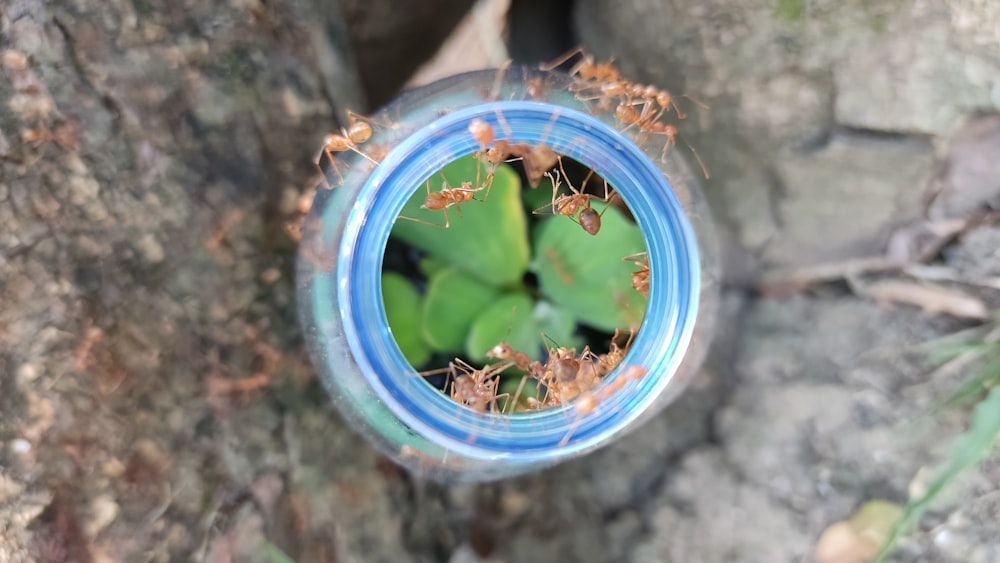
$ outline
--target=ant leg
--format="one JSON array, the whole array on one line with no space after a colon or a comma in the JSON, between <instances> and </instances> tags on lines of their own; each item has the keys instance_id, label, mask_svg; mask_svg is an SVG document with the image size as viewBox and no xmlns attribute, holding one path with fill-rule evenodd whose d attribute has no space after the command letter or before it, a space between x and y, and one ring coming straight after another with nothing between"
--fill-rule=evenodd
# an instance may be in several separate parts
<instances>
[{"instance_id":1,"label":"ant leg","mask_svg":"<svg viewBox=\"0 0 1000 563\"><path fill-rule=\"evenodd\" d=\"M494 412L498 412L502 415L506 410L510 403L511 398L509 393L495 395L491 400L491 408ZM505 398L503 408L499 407L498 399L502 399L500 398Z\"/></svg>"},{"instance_id":2,"label":"ant leg","mask_svg":"<svg viewBox=\"0 0 1000 563\"><path fill-rule=\"evenodd\" d=\"M667 153L669 149L675 146L675 137L670 135L666 135L666 141L664 144L663 150L661 152L661 162L665 162Z\"/></svg>"},{"instance_id":3,"label":"ant leg","mask_svg":"<svg viewBox=\"0 0 1000 563\"><path fill-rule=\"evenodd\" d=\"M330 167L337 173L339 180L337 184L338 186L342 184L344 180L343 174L341 172L336 159L331 150L325 148L321 151L326 154L330 164ZM328 189L332 189L327 179L325 171L322 168L320 162L321 155L316 158L315 164L320 170L324 179L324 182Z\"/></svg>"},{"instance_id":4,"label":"ant leg","mask_svg":"<svg viewBox=\"0 0 1000 563\"><path fill-rule=\"evenodd\" d=\"M590 178L595 174L595 172L592 168L585 177L581 184L581 189L580 187L581 192L586 192L586 187L589 182Z\"/></svg>"},{"instance_id":5,"label":"ant leg","mask_svg":"<svg viewBox=\"0 0 1000 563\"><path fill-rule=\"evenodd\" d=\"M509 124L503 115L502 111L499 109L495 109L494 112L497 117L498 123L506 136L505 140L509 142L513 141L513 135Z\"/></svg>"},{"instance_id":6,"label":"ant leg","mask_svg":"<svg viewBox=\"0 0 1000 563\"><path fill-rule=\"evenodd\" d=\"M499 100L500 96L500 90L503 79L506 72L513 62L512 59L508 59L498 67L490 94L490 100Z\"/></svg>"},{"instance_id":7,"label":"ant leg","mask_svg":"<svg viewBox=\"0 0 1000 563\"><path fill-rule=\"evenodd\" d=\"M313 161L319 173L325 188L328 190L334 189L332 185L330 185L329 181L326 176L326 174L324 170L320 164L320 160L318 158Z\"/></svg>"},{"instance_id":8,"label":"ant leg","mask_svg":"<svg viewBox=\"0 0 1000 563\"><path fill-rule=\"evenodd\" d=\"M512 404L512 409L517 409L519 398L522 392L528 377L527 375L523 375L521 380L516 390L512 400L507 404ZM506 404L504 411L506 411Z\"/></svg>"},{"instance_id":9,"label":"ant leg","mask_svg":"<svg viewBox=\"0 0 1000 563\"><path fill-rule=\"evenodd\" d=\"M543 71L550 71L560 66L576 55L584 52L582 46L578 46L556 59L556 60L549 63L539 65L539 69Z\"/></svg>"},{"instance_id":10,"label":"ant leg","mask_svg":"<svg viewBox=\"0 0 1000 563\"><path fill-rule=\"evenodd\" d=\"M551 180L552 186L552 198L549 205L544 205L532 211L532 214L542 214L542 209L549 208L552 214L556 214L556 204L558 200L557 196L561 185L560 178L560 171L554 171L552 172L546 172L546 176Z\"/></svg>"},{"instance_id":11,"label":"ant leg","mask_svg":"<svg viewBox=\"0 0 1000 563\"><path fill-rule=\"evenodd\" d=\"M682 113L675 100L672 96L670 104L673 108L677 116L677 119L682 120L686 118L686 114Z\"/></svg>"},{"instance_id":12,"label":"ant leg","mask_svg":"<svg viewBox=\"0 0 1000 563\"><path fill-rule=\"evenodd\" d=\"M709 179L710 175L705 164L698 153L690 143L686 139L682 139L687 146L691 151L695 157L704 175L705 179Z\"/></svg>"},{"instance_id":13,"label":"ant leg","mask_svg":"<svg viewBox=\"0 0 1000 563\"><path fill-rule=\"evenodd\" d=\"M445 224L443 225L428 221L412 217L402 215L398 215L396 219L402 219L436 227L446 229L450 228L450 223L446 207L440 211L442 211L446 220Z\"/></svg>"},{"instance_id":14,"label":"ant leg","mask_svg":"<svg viewBox=\"0 0 1000 563\"><path fill-rule=\"evenodd\" d=\"M538 144L544 144L561 114L561 108L556 107L552 113L552 117L543 130Z\"/></svg>"},{"instance_id":15,"label":"ant leg","mask_svg":"<svg viewBox=\"0 0 1000 563\"><path fill-rule=\"evenodd\" d=\"M635 264L639 266L645 266L648 259L648 251L642 251L644 252L637 253L623 257L623 261L630 262Z\"/></svg>"},{"instance_id":16,"label":"ant leg","mask_svg":"<svg viewBox=\"0 0 1000 563\"><path fill-rule=\"evenodd\" d=\"M569 180L566 172L563 165L562 159L558 159L560 171L562 176L566 181L566 183L570 190L576 195L582 195L581 191L576 189ZM588 177L589 180L589 174Z\"/></svg>"},{"instance_id":17,"label":"ant leg","mask_svg":"<svg viewBox=\"0 0 1000 563\"><path fill-rule=\"evenodd\" d=\"M353 146L349 148L349 149L367 160L376 166L380 163L367 154L362 151L357 146Z\"/></svg>"},{"instance_id":18,"label":"ant leg","mask_svg":"<svg viewBox=\"0 0 1000 563\"><path fill-rule=\"evenodd\" d=\"M612 203L615 198L620 198L620 194L612 188L610 188L611 192L609 197L608 193L609 187L605 179L605 196L603 200L602 200L605 204L604 208L598 213L598 217L603 218L603 214L607 211L608 208L612 207Z\"/></svg>"},{"instance_id":19,"label":"ant leg","mask_svg":"<svg viewBox=\"0 0 1000 563\"><path fill-rule=\"evenodd\" d=\"M489 164L490 168L488 173L482 183L479 182L479 177L481 161L477 165L477 187L475 191L479 191L485 189L486 192L482 200L484 203L488 198L495 176L497 165L491 163Z\"/></svg>"}]
</instances>

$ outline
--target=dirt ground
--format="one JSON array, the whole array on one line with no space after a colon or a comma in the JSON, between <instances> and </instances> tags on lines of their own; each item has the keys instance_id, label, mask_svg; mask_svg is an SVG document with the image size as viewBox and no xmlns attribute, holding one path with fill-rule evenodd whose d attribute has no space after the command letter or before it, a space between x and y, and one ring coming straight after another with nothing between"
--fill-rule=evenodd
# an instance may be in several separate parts
<instances>
[{"instance_id":1,"label":"dirt ground","mask_svg":"<svg viewBox=\"0 0 1000 563\"><path fill-rule=\"evenodd\" d=\"M688 137L713 173L704 185L720 226L726 278L716 342L701 376L680 400L640 429L595 454L533 475L489 484L452 486L416 481L370 448L339 419L312 373L296 321L292 272L295 244L284 231L303 188L315 181L310 152L343 109L364 100L359 84L391 90L400 84L377 73L407 75L420 61L381 66L362 56L360 73L345 39L348 27L358 50L399 35L411 13L392 21L390 8L315 0L232 3L9 0L0 6L0 501L0 563L178 561L328 562L337 561L563 561L774 562L811 561L819 534L872 498L901 503L931 475L969 419L963 410L921 419L968 374L961 369L936 369L926 360L936 338L990 326L989 312L1000 307L1000 225L1000 158L1000 15L989 2L958 0L937 5L814 3L752 1L577 3L573 23L583 42L601 57L617 55L624 72L696 98ZM898 561L1000 562L1000 456L994 455L955 485L901 544ZM427 57L448 30L425 36ZM436 9L459 15L464 4L451 2Z\"/></svg>"}]
</instances>

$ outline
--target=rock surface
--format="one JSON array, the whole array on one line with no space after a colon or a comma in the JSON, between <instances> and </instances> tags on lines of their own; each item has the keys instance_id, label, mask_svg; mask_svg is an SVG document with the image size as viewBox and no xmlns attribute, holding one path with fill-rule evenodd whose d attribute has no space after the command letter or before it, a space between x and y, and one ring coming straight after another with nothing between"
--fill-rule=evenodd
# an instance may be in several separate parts
<instances>
[{"instance_id":1,"label":"rock surface","mask_svg":"<svg viewBox=\"0 0 1000 563\"><path fill-rule=\"evenodd\" d=\"M929 368L926 342L973 324L906 305L876 303L837 282L780 298L741 285L753 267L729 276L714 350L700 380L666 412L604 450L535 475L479 486L444 486L414 481L367 446L334 412L307 364L295 318L291 263L295 247L284 231L304 187L315 182L310 151L348 109L363 103L360 83L386 97L413 69L373 45L433 35L420 20L373 4L345 3L343 20L326 0L230 3L13 0L0 9L0 414L0 563L36 561L389 561L807 561L821 532L875 497L902 503L939 463L967 418L957 410L916 429L911 423L955 389L965 372ZM629 0L616 3L579 0L575 23L585 44L638 80L660 84L711 107L686 102L682 136L705 158L713 177L705 183L731 256L751 256L755 267L799 266L882 254L889 232L924 215L926 189L938 190L930 215L947 218L996 205L996 116L970 117L999 108L1000 9L986 0L902 3ZM900 561L995 561L998 457L993 456L955 485L900 547ZM997 306L996 226L981 226L960 237L933 265L955 286ZM445 29L469 4L454 2L416 9ZM359 77L345 34L348 23L356 40Z\"/></svg>"},{"instance_id":2,"label":"rock surface","mask_svg":"<svg viewBox=\"0 0 1000 563\"><path fill-rule=\"evenodd\" d=\"M690 116L678 125L714 173L704 184L727 240L745 249L761 269L843 264L883 256L890 234L928 214L940 221L996 208L995 130L1000 64L997 11L981 2L858 5L834 2L658 2L638 0L617 4L580 0L575 18L583 43L601 59L613 54L631 80L661 85L706 105L682 104ZM904 502L914 476L930 474L948 453L951 439L963 431L961 412L915 429L912 423L952 393L967 374L959 370L931 373L926 342L963 325L903 307L887 308L828 287L788 300L748 300L724 406L714 415L712 443L682 457L653 502L651 528L632 553L636 561L798 561L811 559L819 534L872 498ZM905 561L960 561L993 557L992 542L983 540L992 524L979 499L995 497L996 485L984 485L993 470L988 462L965 488L960 484L904 543L897 557ZM982 226L969 233L925 274L958 282L995 307L994 227ZM746 267L731 267L728 276L733 284L746 280Z\"/></svg>"}]
</instances>

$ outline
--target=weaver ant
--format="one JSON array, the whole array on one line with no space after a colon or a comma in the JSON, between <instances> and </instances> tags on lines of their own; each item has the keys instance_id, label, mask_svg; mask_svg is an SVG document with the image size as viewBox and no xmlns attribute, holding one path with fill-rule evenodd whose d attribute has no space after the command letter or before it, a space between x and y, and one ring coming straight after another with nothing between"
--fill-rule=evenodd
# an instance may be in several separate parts
<instances>
[{"instance_id":1,"label":"weaver ant","mask_svg":"<svg viewBox=\"0 0 1000 563\"><path fill-rule=\"evenodd\" d=\"M531 358L523 352L515 350L507 342L500 342L485 353L487 357L493 359L508 359L513 361L513 365L522 371L534 374L543 373L544 367L540 362Z\"/></svg>"},{"instance_id":2,"label":"weaver ant","mask_svg":"<svg viewBox=\"0 0 1000 563\"><path fill-rule=\"evenodd\" d=\"M502 397L508 397L507 394L497 395L497 390L499 383L499 375L513 364L513 362L504 362L494 365L488 365L479 371L458 357L445 368L423 372L420 375L428 375L445 372L452 377L450 397L456 402L469 407L479 413L485 413L488 409L495 412L499 411L497 400Z\"/></svg>"},{"instance_id":3,"label":"weaver ant","mask_svg":"<svg viewBox=\"0 0 1000 563\"><path fill-rule=\"evenodd\" d=\"M525 93L528 98L534 100L541 100L546 94L551 87L548 79L542 75L528 76L531 74L527 67L523 67L522 75L525 86Z\"/></svg>"},{"instance_id":4,"label":"weaver ant","mask_svg":"<svg viewBox=\"0 0 1000 563\"><path fill-rule=\"evenodd\" d=\"M604 401L620 390L627 382L639 380L648 373L647 369L638 365L631 365L626 368L617 378L595 393L587 389L583 391L576 397L573 407L576 417L565 435L560 441L559 446L566 445L574 432L583 416L590 414Z\"/></svg>"},{"instance_id":5,"label":"weaver ant","mask_svg":"<svg viewBox=\"0 0 1000 563\"><path fill-rule=\"evenodd\" d=\"M582 47L577 47L550 63L539 67L542 71L550 71L561 65L579 53L583 57L568 72L571 76L575 76L585 81L602 82L613 82L621 79L620 71L613 65L614 57L609 58L605 63L596 63L594 57L584 51Z\"/></svg>"},{"instance_id":6,"label":"weaver ant","mask_svg":"<svg viewBox=\"0 0 1000 563\"><path fill-rule=\"evenodd\" d=\"M640 253L624 257L622 260L633 263L640 268L632 274L632 285L639 293L648 298L649 290L649 277L650 273L649 269L648 256L646 252Z\"/></svg>"},{"instance_id":7,"label":"weaver ant","mask_svg":"<svg viewBox=\"0 0 1000 563\"><path fill-rule=\"evenodd\" d=\"M583 181L581 189L578 189L567 179L566 183L572 193L557 196L561 184L560 179L567 176L561 160L559 160L560 169L551 173L546 173L553 185L552 203L532 212L536 214L547 206L553 214L567 216L575 219L588 234L595 235L601 230L601 218L613 199L618 196L617 192L610 188L605 180L605 194L603 198L582 191L593 174L593 170L590 171ZM594 210L591 205L594 200L608 204L600 213Z\"/></svg>"},{"instance_id":8,"label":"weaver ant","mask_svg":"<svg viewBox=\"0 0 1000 563\"><path fill-rule=\"evenodd\" d=\"M450 187L445 180L441 190L432 192L430 188L430 179L425 184L428 193L421 208L433 211L442 210L446 223L443 225L410 217L399 215L398 218L409 220L442 228L450 228L450 219L448 215L448 208L454 206L461 216L461 209L459 205L475 199L474 194L487 188L485 185L473 188L471 182L467 181L462 182L461 187L455 188Z\"/></svg>"},{"instance_id":9,"label":"weaver ant","mask_svg":"<svg viewBox=\"0 0 1000 563\"><path fill-rule=\"evenodd\" d=\"M324 139L323 144L313 162L320 171L327 189L332 189L320 164L321 158L325 154L330 161L330 165L340 178L338 185L343 182L344 177L337 163L333 153L339 153L347 151L352 151L376 165L378 161L361 151L359 146L371 138L373 131L371 120L349 110L347 112L349 124L347 128L341 128L340 133L330 133Z\"/></svg>"},{"instance_id":10,"label":"weaver ant","mask_svg":"<svg viewBox=\"0 0 1000 563\"><path fill-rule=\"evenodd\" d=\"M654 115L655 110L650 102L644 103L642 113L637 111L632 103L622 102L615 110L616 118L626 124L625 130L635 125L646 135L637 138L636 143L641 146L653 135L663 135L666 139L661 154L661 161L665 161L667 152L675 143L678 132L677 127L672 124L660 122L656 120L662 111ZM691 144L684 140L686 145L695 157L706 179L711 176L700 156Z\"/></svg>"},{"instance_id":11,"label":"weaver ant","mask_svg":"<svg viewBox=\"0 0 1000 563\"><path fill-rule=\"evenodd\" d=\"M477 118L470 121L468 128L474 139L482 148L473 155L495 167L504 162L512 162L518 159L522 161L530 188L536 188L547 171L558 163L560 157L545 141L561 111L557 109L553 113L550 121L542 135L539 143L532 145L526 142L514 143L505 139L496 139L496 129L486 121ZM512 136L508 124L498 109L497 117L508 138ZM492 169L487 181L492 180Z\"/></svg>"},{"instance_id":12,"label":"weaver ant","mask_svg":"<svg viewBox=\"0 0 1000 563\"><path fill-rule=\"evenodd\" d=\"M597 364L599 375L603 377L612 371L624 357L630 345L636 331L630 330L628 339L623 347L618 346L617 342L620 334L620 330L616 329L611 341L609 351L605 354L597 355Z\"/></svg>"},{"instance_id":13,"label":"weaver ant","mask_svg":"<svg viewBox=\"0 0 1000 563\"><path fill-rule=\"evenodd\" d=\"M575 397L586 392L595 385L600 378L597 365L597 358L591 351L589 346L585 346L582 352L577 356L574 350L562 350L561 356L551 362L551 369L554 377L553 386L557 392L557 400L561 402Z\"/></svg>"},{"instance_id":14,"label":"weaver ant","mask_svg":"<svg viewBox=\"0 0 1000 563\"><path fill-rule=\"evenodd\" d=\"M23 142L34 145L38 145L44 142L53 142L64 150L71 152L75 152L79 150L81 142L77 127L73 123L67 122L56 127L52 130L42 129L26 129L21 131L21 137Z\"/></svg>"}]
</instances>

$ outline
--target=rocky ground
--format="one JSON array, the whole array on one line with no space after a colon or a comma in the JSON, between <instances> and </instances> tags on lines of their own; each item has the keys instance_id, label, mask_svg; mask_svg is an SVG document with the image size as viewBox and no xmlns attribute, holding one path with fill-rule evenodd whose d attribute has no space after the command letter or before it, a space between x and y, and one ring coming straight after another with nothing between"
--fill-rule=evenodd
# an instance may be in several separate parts
<instances>
[{"instance_id":1,"label":"rocky ground","mask_svg":"<svg viewBox=\"0 0 1000 563\"><path fill-rule=\"evenodd\" d=\"M291 265L295 248L283 229L312 174L310 149L346 107L361 108L363 84L376 102L386 99L435 47L468 4L441 1L407 14L378 3L301 0L232 3L10 0L0 7L0 499L0 563L32 561L588 561L759 562L811 561L820 533L874 498L902 503L929 478L969 419L962 410L917 423L967 375L962 369L934 369L926 360L936 338L990 324L987 312L1000 307L1000 228L986 212L1000 207L1000 11L988 0L909 3L765 0L578 1L572 22L583 43L600 57L614 56L628 76L686 94L691 114L682 133L713 172L704 186L719 223L727 282L715 345L700 380L664 414L600 452L537 474L485 485L446 486L415 481L376 453L342 423L313 378L296 325ZM956 484L902 543L899 561L998 562L1000 456L993 456Z\"/></svg>"}]
</instances>

